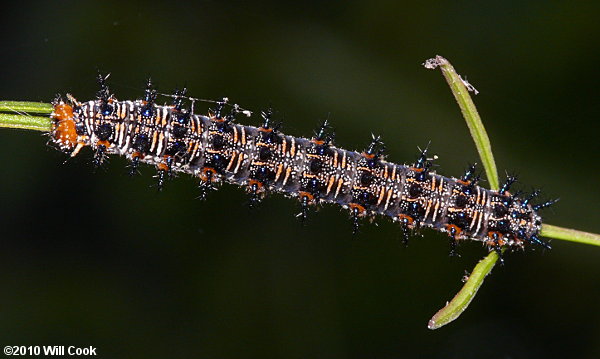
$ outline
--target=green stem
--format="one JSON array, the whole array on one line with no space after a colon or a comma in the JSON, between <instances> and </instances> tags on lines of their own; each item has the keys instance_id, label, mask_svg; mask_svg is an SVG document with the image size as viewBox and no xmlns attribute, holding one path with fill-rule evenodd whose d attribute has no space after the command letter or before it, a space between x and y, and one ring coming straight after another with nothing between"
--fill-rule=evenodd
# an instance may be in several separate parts
<instances>
[{"instance_id":1,"label":"green stem","mask_svg":"<svg viewBox=\"0 0 600 359\"><path fill-rule=\"evenodd\" d=\"M449 61L439 55L434 58L427 60L424 65L428 69L440 68L460 108L476 146L485 169L488 181L492 190L497 190L499 186L498 176L489 138L486 132L473 100L469 94L469 90L476 91L473 87L461 78ZM464 85L468 84L469 89Z\"/></svg>"},{"instance_id":2,"label":"green stem","mask_svg":"<svg viewBox=\"0 0 600 359\"><path fill-rule=\"evenodd\" d=\"M495 265L498 259L498 254L495 252L490 252L484 259L480 260L472 272L465 284L450 302L436 313L430 320L428 324L428 328L433 330L441 327L451 322L460 316L467 308L481 286L485 278L491 271Z\"/></svg>"},{"instance_id":3,"label":"green stem","mask_svg":"<svg viewBox=\"0 0 600 359\"><path fill-rule=\"evenodd\" d=\"M51 130L51 120L48 116L53 110L52 104L32 102L12 101L0 101L0 127L40 131L47 132ZM31 114L47 115L45 117L37 116L32 116Z\"/></svg>"},{"instance_id":4,"label":"green stem","mask_svg":"<svg viewBox=\"0 0 600 359\"><path fill-rule=\"evenodd\" d=\"M49 117L30 116L20 115L16 115L0 113L0 127L20 129L47 132L51 131L51 121Z\"/></svg>"},{"instance_id":5,"label":"green stem","mask_svg":"<svg viewBox=\"0 0 600 359\"><path fill-rule=\"evenodd\" d=\"M0 101L0 112L23 113L50 114L53 110L52 105L47 103L30 102L18 101Z\"/></svg>"},{"instance_id":6,"label":"green stem","mask_svg":"<svg viewBox=\"0 0 600 359\"><path fill-rule=\"evenodd\" d=\"M541 235L545 237L585 244L600 246L600 235L598 234L590 233L556 226L547 224L543 224L541 230Z\"/></svg>"}]
</instances>

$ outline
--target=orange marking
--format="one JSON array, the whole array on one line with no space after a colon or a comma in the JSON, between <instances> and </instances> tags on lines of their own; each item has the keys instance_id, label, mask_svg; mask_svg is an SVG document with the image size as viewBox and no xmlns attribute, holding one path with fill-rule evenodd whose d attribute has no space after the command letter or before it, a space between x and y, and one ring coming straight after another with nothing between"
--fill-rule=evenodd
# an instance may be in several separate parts
<instances>
[{"instance_id":1,"label":"orange marking","mask_svg":"<svg viewBox=\"0 0 600 359\"><path fill-rule=\"evenodd\" d=\"M337 168L338 162L338 152L336 151L334 151L333 163L333 167L336 168Z\"/></svg>"},{"instance_id":2,"label":"orange marking","mask_svg":"<svg viewBox=\"0 0 600 359\"><path fill-rule=\"evenodd\" d=\"M276 176L275 174L274 182L278 182L277 181L279 178L283 170L283 164L279 164L277 167Z\"/></svg>"},{"instance_id":3,"label":"orange marking","mask_svg":"<svg viewBox=\"0 0 600 359\"><path fill-rule=\"evenodd\" d=\"M242 145L246 146L246 136L245 127L242 126L241 129L241 139Z\"/></svg>"},{"instance_id":4,"label":"orange marking","mask_svg":"<svg viewBox=\"0 0 600 359\"><path fill-rule=\"evenodd\" d=\"M437 189L438 192L441 193L443 192L443 178L441 178L440 181L439 185Z\"/></svg>"},{"instance_id":5,"label":"orange marking","mask_svg":"<svg viewBox=\"0 0 600 359\"><path fill-rule=\"evenodd\" d=\"M432 200L428 200L427 203L426 211L424 216L423 220L426 220L429 214L431 208L432 202Z\"/></svg>"},{"instance_id":6,"label":"orange marking","mask_svg":"<svg viewBox=\"0 0 600 359\"><path fill-rule=\"evenodd\" d=\"M445 226L450 236L454 238L454 239L458 239L462 231L463 230L459 227L453 224L449 224ZM453 229L455 233L453 237L452 233L452 231Z\"/></svg>"},{"instance_id":7,"label":"orange marking","mask_svg":"<svg viewBox=\"0 0 600 359\"><path fill-rule=\"evenodd\" d=\"M262 190L263 185L262 182L252 179L250 180L249 180L248 184L251 190L254 185L256 185L260 191L261 188Z\"/></svg>"},{"instance_id":8,"label":"orange marking","mask_svg":"<svg viewBox=\"0 0 600 359\"><path fill-rule=\"evenodd\" d=\"M373 154L369 154L365 152L362 152L361 155L366 158L368 159L372 159L376 156Z\"/></svg>"},{"instance_id":9,"label":"orange marking","mask_svg":"<svg viewBox=\"0 0 600 359\"><path fill-rule=\"evenodd\" d=\"M456 182L466 186L469 186L471 184L470 181L465 181L458 179Z\"/></svg>"},{"instance_id":10,"label":"orange marking","mask_svg":"<svg viewBox=\"0 0 600 359\"><path fill-rule=\"evenodd\" d=\"M191 154L197 153L196 152L200 144L199 140L198 142L195 142L194 147L190 146L189 151L190 155Z\"/></svg>"},{"instance_id":11,"label":"orange marking","mask_svg":"<svg viewBox=\"0 0 600 359\"><path fill-rule=\"evenodd\" d=\"M484 214L477 210L474 210L472 221L470 225L469 224L469 229L471 229L472 230L479 215L483 215Z\"/></svg>"},{"instance_id":12,"label":"orange marking","mask_svg":"<svg viewBox=\"0 0 600 359\"><path fill-rule=\"evenodd\" d=\"M411 168L409 169L415 172L418 172L419 173L424 171L424 168L409 167Z\"/></svg>"},{"instance_id":13,"label":"orange marking","mask_svg":"<svg viewBox=\"0 0 600 359\"><path fill-rule=\"evenodd\" d=\"M236 126L233 126L234 137L233 139L234 143L237 143L238 141L238 131Z\"/></svg>"},{"instance_id":14,"label":"orange marking","mask_svg":"<svg viewBox=\"0 0 600 359\"><path fill-rule=\"evenodd\" d=\"M190 128L192 133L195 133L196 131L196 121L192 119L191 118L190 124Z\"/></svg>"},{"instance_id":15,"label":"orange marking","mask_svg":"<svg viewBox=\"0 0 600 359\"><path fill-rule=\"evenodd\" d=\"M164 110L159 112L159 116L163 117L162 118L161 123L163 127L167 125L167 117L165 112Z\"/></svg>"},{"instance_id":16,"label":"orange marking","mask_svg":"<svg viewBox=\"0 0 600 359\"><path fill-rule=\"evenodd\" d=\"M291 157L295 157L296 151L295 140L292 136L292 141L291 145L290 152Z\"/></svg>"},{"instance_id":17,"label":"orange marking","mask_svg":"<svg viewBox=\"0 0 600 359\"><path fill-rule=\"evenodd\" d=\"M217 175L217 173L215 169L208 167L204 167L202 170L202 171L199 176L201 180L206 181L208 180L208 174L210 171L211 175L211 178L214 178L215 175Z\"/></svg>"},{"instance_id":18,"label":"orange marking","mask_svg":"<svg viewBox=\"0 0 600 359\"><path fill-rule=\"evenodd\" d=\"M323 145L325 142L326 141L314 139L311 139L311 142L317 145Z\"/></svg>"},{"instance_id":19,"label":"orange marking","mask_svg":"<svg viewBox=\"0 0 600 359\"><path fill-rule=\"evenodd\" d=\"M290 167L289 166L286 170L286 174L282 183L282 185L285 185L287 182L290 175L292 171L292 168Z\"/></svg>"},{"instance_id":20,"label":"orange marking","mask_svg":"<svg viewBox=\"0 0 600 359\"><path fill-rule=\"evenodd\" d=\"M334 197L337 198L339 194L341 188L343 184L344 183L342 178L341 177L338 181L338 186L337 184L336 192Z\"/></svg>"},{"instance_id":21,"label":"orange marking","mask_svg":"<svg viewBox=\"0 0 600 359\"><path fill-rule=\"evenodd\" d=\"M161 126L160 110L158 108L155 114L154 112L155 117L154 117L150 120L153 120L155 125L157 126Z\"/></svg>"},{"instance_id":22,"label":"orange marking","mask_svg":"<svg viewBox=\"0 0 600 359\"><path fill-rule=\"evenodd\" d=\"M349 203L348 206L351 210L358 209L358 215L362 215L365 211L365 208L363 206L356 203Z\"/></svg>"},{"instance_id":23,"label":"orange marking","mask_svg":"<svg viewBox=\"0 0 600 359\"><path fill-rule=\"evenodd\" d=\"M97 142L97 146L103 145L104 146L107 148L109 148L111 144L109 143L111 142L104 140L106 141L99 141Z\"/></svg>"},{"instance_id":24,"label":"orange marking","mask_svg":"<svg viewBox=\"0 0 600 359\"><path fill-rule=\"evenodd\" d=\"M307 198L308 198L309 202L312 202L314 200L314 196L311 193L303 191L299 191L301 192L298 192L300 199Z\"/></svg>"},{"instance_id":25,"label":"orange marking","mask_svg":"<svg viewBox=\"0 0 600 359\"><path fill-rule=\"evenodd\" d=\"M269 133L273 131L273 129L271 128L267 128L261 127L257 129L261 132Z\"/></svg>"},{"instance_id":26,"label":"orange marking","mask_svg":"<svg viewBox=\"0 0 600 359\"><path fill-rule=\"evenodd\" d=\"M154 132L153 137L153 138L150 151L152 152L155 148L157 140L158 132L159 131Z\"/></svg>"},{"instance_id":27,"label":"orange marking","mask_svg":"<svg viewBox=\"0 0 600 359\"><path fill-rule=\"evenodd\" d=\"M71 157L75 157L84 146L85 148L85 143L81 142L78 142L76 147L72 152L70 155Z\"/></svg>"},{"instance_id":28,"label":"orange marking","mask_svg":"<svg viewBox=\"0 0 600 359\"><path fill-rule=\"evenodd\" d=\"M230 169L233 165L235 161L236 155L236 153L234 152L231 157L230 161L227 166L226 169L226 171L230 171Z\"/></svg>"},{"instance_id":29,"label":"orange marking","mask_svg":"<svg viewBox=\"0 0 600 359\"><path fill-rule=\"evenodd\" d=\"M414 220L411 216L404 214L399 214L398 217L401 221L404 220L406 220L408 223L408 225L412 225L414 221Z\"/></svg>"},{"instance_id":30,"label":"orange marking","mask_svg":"<svg viewBox=\"0 0 600 359\"><path fill-rule=\"evenodd\" d=\"M131 156L133 160L133 158L140 158L142 157L142 153L141 153L137 151L135 152L133 152Z\"/></svg>"},{"instance_id":31,"label":"orange marking","mask_svg":"<svg viewBox=\"0 0 600 359\"><path fill-rule=\"evenodd\" d=\"M436 220L440 205L440 201L436 202L436 206L435 206L432 218L432 221L435 222L435 220Z\"/></svg>"},{"instance_id":32,"label":"orange marking","mask_svg":"<svg viewBox=\"0 0 600 359\"><path fill-rule=\"evenodd\" d=\"M342 169L346 167L346 158L347 156L345 151L344 151L342 159L341 167Z\"/></svg>"},{"instance_id":33,"label":"orange marking","mask_svg":"<svg viewBox=\"0 0 600 359\"><path fill-rule=\"evenodd\" d=\"M329 194L333 185L335 182L335 177L333 174L330 178L327 188L326 194Z\"/></svg>"},{"instance_id":34,"label":"orange marking","mask_svg":"<svg viewBox=\"0 0 600 359\"><path fill-rule=\"evenodd\" d=\"M378 199L377 205L381 205L380 204L382 201L385 195L385 189L386 188L382 187L380 193L380 195Z\"/></svg>"},{"instance_id":35,"label":"orange marking","mask_svg":"<svg viewBox=\"0 0 600 359\"><path fill-rule=\"evenodd\" d=\"M54 110L51 117L56 120L53 127L53 137L59 141L61 145L70 148L74 147L77 143L77 135L73 118L73 110L72 106L62 103L54 106Z\"/></svg>"},{"instance_id":36,"label":"orange marking","mask_svg":"<svg viewBox=\"0 0 600 359\"><path fill-rule=\"evenodd\" d=\"M284 156L285 156L287 148L287 140L284 138L282 142L282 149L281 151Z\"/></svg>"},{"instance_id":37,"label":"orange marking","mask_svg":"<svg viewBox=\"0 0 600 359\"><path fill-rule=\"evenodd\" d=\"M156 164L156 167L158 170L167 171L169 170L168 165L165 163L161 163L163 162Z\"/></svg>"},{"instance_id":38,"label":"orange marking","mask_svg":"<svg viewBox=\"0 0 600 359\"><path fill-rule=\"evenodd\" d=\"M165 137L162 131L161 131L159 135L159 138L158 142L159 140L158 148L162 149L163 147L163 141Z\"/></svg>"},{"instance_id":39,"label":"orange marking","mask_svg":"<svg viewBox=\"0 0 600 359\"><path fill-rule=\"evenodd\" d=\"M246 156L244 153L241 153L238 157L238 162L234 171L234 173L237 173L239 170L240 166L242 162Z\"/></svg>"},{"instance_id":40,"label":"orange marking","mask_svg":"<svg viewBox=\"0 0 600 359\"><path fill-rule=\"evenodd\" d=\"M503 234L499 232L495 231L489 231L488 233L488 237L492 240L496 241L500 241L504 242L504 240L502 240L503 236Z\"/></svg>"}]
</instances>

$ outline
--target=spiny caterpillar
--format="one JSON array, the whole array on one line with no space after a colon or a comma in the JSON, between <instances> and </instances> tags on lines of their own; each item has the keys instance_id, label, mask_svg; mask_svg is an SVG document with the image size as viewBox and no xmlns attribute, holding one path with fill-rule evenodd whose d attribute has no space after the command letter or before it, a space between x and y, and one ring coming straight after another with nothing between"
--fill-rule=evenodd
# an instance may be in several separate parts
<instances>
[{"instance_id":1,"label":"spiny caterpillar","mask_svg":"<svg viewBox=\"0 0 600 359\"><path fill-rule=\"evenodd\" d=\"M349 211L355 233L360 219L386 216L399 223L406 243L412 230L425 227L448 233L453 255L458 241L469 238L483 243L500 254L502 247L519 248L532 244L550 249L549 244L539 238L541 219L537 211L556 202L552 201L534 205L530 201L540 193L536 191L524 199L508 193L516 178L510 176L497 192L478 186L478 178L472 165L461 178L444 177L435 173L425 148L413 165L399 165L385 161L383 155L384 147L379 137L375 137L363 152L350 151L333 146L333 134L326 120L310 139L282 134L272 120L271 110L262 113L263 122L259 128L235 123L235 115L243 111L236 104L225 114L227 100L219 101L207 116L192 113L195 99L186 96L186 90L174 92L172 105L156 105L157 94L149 80L142 100L118 101L105 84L106 77L99 76L100 89L95 100L81 103L68 94L66 102L58 97L53 103L51 142L72 156L77 155L83 147L90 146L94 152L94 165L100 166L108 154L124 155L131 163L131 173L136 173L140 162L156 166L159 189L173 172L183 172L199 178L202 194L222 183L236 184L247 189L253 203L260 201L267 193L276 192L299 199L301 206L300 218L305 220L309 206L334 202ZM184 107L184 100L192 101L191 110Z\"/></svg>"}]
</instances>

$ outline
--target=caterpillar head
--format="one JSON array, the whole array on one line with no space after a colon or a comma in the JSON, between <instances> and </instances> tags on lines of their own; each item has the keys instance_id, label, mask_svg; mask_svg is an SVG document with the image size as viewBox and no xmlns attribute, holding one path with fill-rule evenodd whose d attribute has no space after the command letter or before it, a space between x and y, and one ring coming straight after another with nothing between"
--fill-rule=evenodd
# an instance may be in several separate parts
<instances>
[{"instance_id":1,"label":"caterpillar head","mask_svg":"<svg viewBox=\"0 0 600 359\"><path fill-rule=\"evenodd\" d=\"M54 108L51 117L53 120L53 124L51 132L51 136L53 140L61 149L66 150L73 149L77 143L77 135L73 111L73 107L61 100L53 104Z\"/></svg>"}]
</instances>

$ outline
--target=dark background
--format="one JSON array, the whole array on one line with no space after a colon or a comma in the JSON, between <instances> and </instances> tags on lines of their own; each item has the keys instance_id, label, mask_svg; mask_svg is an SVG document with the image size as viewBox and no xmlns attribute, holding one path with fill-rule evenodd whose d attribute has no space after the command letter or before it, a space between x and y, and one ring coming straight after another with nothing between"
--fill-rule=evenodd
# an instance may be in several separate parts
<instances>
[{"instance_id":1,"label":"dark background","mask_svg":"<svg viewBox=\"0 0 600 359\"><path fill-rule=\"evenodd\" d=\"M599 358L600 248L554 240L552 250L509 254L504 267L495 269L469 308L457 321L435 332L425 328L430 317L461 287L460 279L487 251L475 242L461 244L461 258L449 258L446 236L426 230L403 249L398 227L385 220L363 226L360 234L352 237L347 214L334 207L322 208L303 229L295 217L300 205L279 195L268 198L256 212L248 211L245 191L227 185L203 202L197 200L196 180L182 175L158 195L153 187L153 169L144 166L142 176L131 179L125 175L126 160L116 157L94 174L89 151L63 164L67 156L46 146L47 137L35 132L0 130L0 229L0 345L93 345L106 358L188 357L233 358L411 358L527 358L542 357ZM141 97L145 79L150 75L162 92L186 84L194 96L215 99L225 96L255 112L273 104L288 133L308 136L319 121L329 116L336 128L338 146L359 150L368 143L371 132L383 134L391 161L410 163L430 140L441 174L456 176L478 156L461 115L439 71L425 70L420 63L437 54L447 57L481 92L475 99L492 141L499 170L519 173L523 191L541 187L547 198L560 197L560 203L543 213L548 223L600 233L599 159L600 3L583 1L517 1L429 3L380 1L230 2L206 1L182 5L153 2L13 2L0 13L0 100L50 101L56 93L70 92L83 101L94 97L96 69L112 73L111 88L121 100ZM258 124L257 117L239 122ZM203 113L210 106L198 104Z\"/></svg>"}]
</instances>

